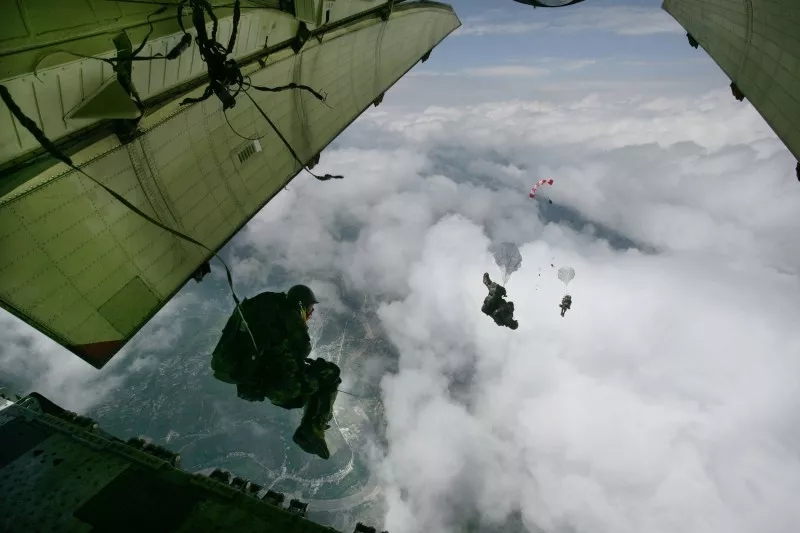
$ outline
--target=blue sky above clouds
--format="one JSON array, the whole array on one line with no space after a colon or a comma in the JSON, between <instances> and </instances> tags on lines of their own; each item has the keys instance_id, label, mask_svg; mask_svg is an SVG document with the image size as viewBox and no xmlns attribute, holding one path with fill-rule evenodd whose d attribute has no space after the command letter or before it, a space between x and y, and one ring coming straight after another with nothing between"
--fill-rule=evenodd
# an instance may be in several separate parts
<instances>
[{"instance_id":1,"label":"blue sky above clouds","mask_svg":"<svg viewBox=\"0 0 800 533\"><path fill-rule=\"evenodd\" d=\"M488 96L495 86L507 96L532 96L562 91L574 95L577 84L582 91L590 84L643 84L643 89L654 83L671 85L681 90L704 91L724 83L725 77L705 54L688 46L682 28L660 8L660 2L651 0L596 0L561 8L536 8L515 2L464 0L453 2L464 25L435 50L435 59L415 69L411 76L455 76L467 78L475 85L475 95ZM440 80L432 85L446 93L456 80ZM420 104L428 99L416 99Z\"/></svg>"},{"instance_id":2,"label":"blue sky above clouds","mask_svg":"<svg viewBox=\"0 0 800 533\"><path fill-rule=\"evenodd\" d=\"M750 104L732 99L726 77L703 51L690 48L682 29L653 1L590 0L564 9L536 9L509 1L455 0L464 28L450 37L323 153L318 171L345 174L345 179L322 183L301 175L254 218L224 251L246 291L286 289L272 285L271 270L283 268L323 293L319 317L341 305L333 280L370 297L384 334L398 350L397 370L375 379L386 409L388 448L370 452L385 504L383 528L394 533L463 532L465 516L492 531L544 533L706 533L795 532L800 519L795 499L800 490L800 427L795 416L800 398L800 241L796 238L800 190L794 176L795 160ZM78 410L122 397L129 376L158 374L183 328L182 309L231 305L226 294L202 304L196 284L190 284L98 379L98 373L8 316L0 318L6 344L0 351L0 365L18 369L14 379ZM507 285L521 327L515 332L499 328L478 311L485 294L481 273L498 274L488 247L499 240L519 243L524 262ZM564 291L550 264L574 266L573 309L562 320L557 306ZM531 184L544 176L557 180L543 195L554 204L527 198ZM351 409L355 400L339 396L339 409ZM359 380L344 367L345 383Z\"/></svg>"}]
</instances>

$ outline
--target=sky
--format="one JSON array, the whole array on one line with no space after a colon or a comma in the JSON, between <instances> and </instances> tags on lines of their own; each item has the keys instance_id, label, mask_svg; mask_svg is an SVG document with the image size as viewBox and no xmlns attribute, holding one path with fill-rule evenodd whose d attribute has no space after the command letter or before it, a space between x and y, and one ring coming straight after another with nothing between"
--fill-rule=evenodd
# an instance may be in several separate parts
<instances>
[{"instance_id":1,"label":"sky","mask_svg":"<svg viewBox=\"0 0 800 533\"><path fill-rule=\"evenodd\" d=\"M792 156L750 104L732 98L726 77L703 51L690 48L683 30L653 1L588 0L577 6L548 10L502 1L455 0L462 26L323 153L316 171L345 174L345 179L321 183L302 175L255 217L224 251L241 283L263 286L273 265L289 269L323 295L320 310L338 303L330 281L335 278L373 298L385 333L399 352L398 370L379 380L388 420L388 446L375 461L388 504L383 529L396 533L463 531L465 516L497 528L517 516L531 533L791 532L800 524L800 427L796 415L800 394L800 243L797 216L800 194ZM121 357L99 373L74 357L56 357L57 346L7 315L0 316L0 366L14 369L15 379L78 411L96 405L149 363L146 353L180 336L179 310L202 304L189 288L168 305L128 349L141 357ZM486 292L481 275L500 276L488 247L503 240L518 243L524 262L506 285L520 325L517 331L500 328L479 311ZM575 268L572 309L562 318L557 307L564 292L555 269L567 265ZM535 201L527 197L532 183L547 176L556 180Z\"/></svg>"}]
</instances>

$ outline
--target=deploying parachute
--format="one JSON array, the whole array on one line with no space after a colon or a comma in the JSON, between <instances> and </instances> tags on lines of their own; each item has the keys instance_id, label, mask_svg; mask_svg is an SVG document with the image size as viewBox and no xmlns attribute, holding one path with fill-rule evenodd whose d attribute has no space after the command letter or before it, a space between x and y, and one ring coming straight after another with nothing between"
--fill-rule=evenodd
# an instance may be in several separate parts
<instances>
[{"instance_id":1,"label":"deploying parachute","mask_svg":"<svg viewBox=\"0 0 800 533\"><path fill-rule=\"evenodd\" d=\"M553 185L554 181L553 179L543 179L536 182L536 183L531 189L529 196L531 198L535 198L536 193L540 186L545 184L549 185Z\"/></svg>"},{"instance_id":2,"label":"deploying parachute","mask_svg":"<svg viewBox=\"0 0 800 533\"><path fill-rule=\"evenodd\" d=\"M502 285L506 284L511 274L520 268L522 261L522 257L517 245L510 242L504 242L493 247L492 252L497 264L501 271L502 279Z\"/></svg>"},{"instance_id":3,"label":"deploying parachute","mask_svg":"<svg viewBox=\"0 0 800 533\"><path fill-rule=\"evenodd\" d=\"M575 276L575 270L571 267L561 267L558 271L558 278L564 283L565 287L565 292L569 283Z\"/></svg>"}]
</instances>

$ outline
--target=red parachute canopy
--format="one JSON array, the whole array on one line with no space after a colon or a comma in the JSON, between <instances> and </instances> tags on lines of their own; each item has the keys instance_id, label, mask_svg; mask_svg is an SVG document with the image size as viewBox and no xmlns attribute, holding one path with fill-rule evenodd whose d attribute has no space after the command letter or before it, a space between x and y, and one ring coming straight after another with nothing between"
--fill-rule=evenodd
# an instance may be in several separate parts
<instances>
[{"instance_id":1,"label":"red parachute canopy","mask_svg":"<svg viewBox=\"0 0 800 533\"><path fill-rule=\"evenodd\" d=\"M531 189L529 196L531 198L535 198L536 191L537 191L540 186L545 184L550 185L552 185L554 181L553 179L542 179L537 182Z\"/></svg>"}]
</instances>

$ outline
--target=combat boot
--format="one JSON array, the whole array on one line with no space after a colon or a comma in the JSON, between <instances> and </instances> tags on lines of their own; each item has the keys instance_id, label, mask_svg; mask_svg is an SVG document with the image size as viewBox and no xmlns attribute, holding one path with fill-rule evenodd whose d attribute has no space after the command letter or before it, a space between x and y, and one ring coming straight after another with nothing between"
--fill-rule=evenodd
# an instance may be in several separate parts
<instances>
[{"instance_id":1,"label":"combat boot","mask_svg":"<svg viewBox=\"0 0 800 533\"><path fill-rule=\"evenodd\" d=\"M293 439L305 452L327 459L331 456L325 440L325 430L329 428L329 423L333 416L333 408L338 392L337 388L341 381L338 367L330 362L320 368L320 377L321 388L311 396L306 406L301 424L294 434Z\"/></svg>"},{"instance_id":2,"label":"combat boot","mask_svg":"<svg viewBox=\"0 0 800 533\"><path fill-rule=\"evenodd\" d=\"M329 459L330 453L325 438L325 434L326 424L319 424L319 400L318 395L313 395L306 405L304 415L300 425L295 432L293 436L293 441L302 449L308 453L316 455L324 459Z\"/></svg>"},{"instance_id":3,"label":"combat boot","mask_svg":"<svg viewBox=\"0 0 800 533\"><path fill-rule=\"evenodd\" d=\"M329 459L330 453L325 438L324 429L319 428L315 428L302 422L293 435L293 440L301 449L307 453L319 456L323 459Z\"/></svg>"}]
</instances>

